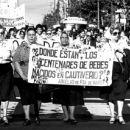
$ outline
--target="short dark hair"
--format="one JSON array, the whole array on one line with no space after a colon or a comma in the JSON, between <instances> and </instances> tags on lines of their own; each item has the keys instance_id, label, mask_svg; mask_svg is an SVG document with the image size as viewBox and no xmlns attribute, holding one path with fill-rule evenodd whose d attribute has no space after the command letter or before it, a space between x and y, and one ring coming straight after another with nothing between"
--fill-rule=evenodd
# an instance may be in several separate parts
<instances>
[{"instance_id":1,"label":"short dark hair","mask_svg":"<svg viewBox=\"0 0 130 130\"><path fill-rule=\"evenodd\" d=\"M36 26L36 30L39 28L43 29L43 26L41 24L37 24Z\"/></svg>"},{"instance_id":2,"label":"short dark hair","mask_svg":"<svg viewBox=\"0 0 130 130\"><path fill-rule=\"evenodd\" d=\"M63 31L63 28L61 27L57 27L55 30L56 33L59 29Z\"/></svg>"},{"instance_id":3,"label":"short dark hair","mask_svg":"<svg viewBox=\"0 0 130 130\"><path fill-rule=\"evenodd\" d=\"M30 26L27 30L27 34L29 31L34 31L36 34L36 32L35 28L31 27Z\"/></svg>"},{"instance_id":4,"label":"short dark hair","mask_svg":"<svg viewBox=\"0 0 130 130\"><path fill-rule=\"evenodd\" d=\"M110 28L110 33L112 34L115 29L116 31L116 29L120 31L121 33L121 24L119 23L115 23L111 25Z\"/></svg>"},{"instance_id":5,"label":"short dark hair","mask_svg":"<svg viewBox=\"0 0 130 130\"><path fill-rule=\"evenodd\" d=\"M9 30L9 34L11 31L17 32L17 29L15 28L10 28Z\"/></svg>"},{"instance_id":6,"label":"short dark hair","mask_svg":"<svg viewBox=\"0 0 130 130\"><path fill-rule=\"evenodd\" d=\"M25 32L26 31L20 30L19 34L23 33L25 36Z\"/></svg>"}]
</instances>

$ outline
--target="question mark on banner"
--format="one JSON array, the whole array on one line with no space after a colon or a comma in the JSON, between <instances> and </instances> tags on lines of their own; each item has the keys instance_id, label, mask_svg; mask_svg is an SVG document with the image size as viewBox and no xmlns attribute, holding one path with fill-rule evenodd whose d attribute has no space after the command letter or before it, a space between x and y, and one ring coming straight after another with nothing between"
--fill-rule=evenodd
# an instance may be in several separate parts
<instances>
[{"instance_id":1,"label":"question mark on banner","mask_svg":"<svg viewBox=\"0 0 130 130\"><path fill-rule=\"evenodd\" d=\"M103 71L99 71L99 79L102 79Z\"/></svg>"}]
</instances>

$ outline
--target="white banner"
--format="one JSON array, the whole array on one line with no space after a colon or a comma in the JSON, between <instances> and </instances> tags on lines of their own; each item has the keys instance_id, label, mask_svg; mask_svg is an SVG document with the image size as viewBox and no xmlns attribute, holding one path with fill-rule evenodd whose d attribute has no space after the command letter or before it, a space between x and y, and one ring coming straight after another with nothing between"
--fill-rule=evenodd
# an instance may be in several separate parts
<instances>
[{"instance_id":1,"label":"white banner","mask_svg":"<svg viewBox=\"0 0 130 130\"><path fill-rule=\"evenodd\" d=\"M41 84L57 84L68 85L95 86L109 86L112 82L112 78L113 58L113 53L111 52L102 52L95 50L97 49L91 50L87 50L87 52L83 52L80 50L76 49L48 48L43 47L43 46L34 45L31 47L30 54L29 64L28 77L28 82L32 83Z\"/></svg>"},{"instance_id":2,"label":"white banner","mask_svg":"<svg viewBox=\"0 0 130 130\"><path fill-rule=\"evenodd\" d=\"M23 3L22 5L18 7L13 9L7 8L0 8L0 13L1 11L0 16L0 24L6 27L15 27L19 29L22 27L25 27L25 6Z\"/></svg>"},{"instance_id":3,"label":"white banner","mask_svg":"<svg viewBox=\"0 0 130 130\"><path fill-rule=\"evenodd\" d=\"M14 26L19 29L22 27L25 27L25 4L20 5L22 6L17 7L15 13L15 17Z\"/></svg>"},{"instance_id":4,"label":"white banner","mask_svg":"<svg viewBox=\"0 0 130 130\"><path fill-rule=\"evenodd\" d=\"M12 18L12 15L14 18L14 15L12 14L14 10L13 10L9 8L0 8L0 18Z\"/></svg>"},{"instance_id":5,"label":"white banner","mask_svg":"<svg viewBox=\"0 0 130 130\"><path fill-rule=\"evenodd\" d=\"M7 27L14 27L14 19L2 18L0 18L0 25Z\"/></svg>"}]
</instances>

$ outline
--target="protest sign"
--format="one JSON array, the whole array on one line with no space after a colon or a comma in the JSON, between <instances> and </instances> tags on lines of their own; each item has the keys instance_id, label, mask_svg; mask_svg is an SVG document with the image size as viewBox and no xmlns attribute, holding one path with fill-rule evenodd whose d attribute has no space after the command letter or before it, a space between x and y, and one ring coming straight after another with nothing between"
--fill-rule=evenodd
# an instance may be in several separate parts
<instances>
[{"instance_id":1,"label":"protest sign","mask_svg":"<svg viewBox=\"0 0 130 130\"><path fill-rule=\"evenodd\" d=\"M0 16L0 24L4 26L5 27L16 27L18 29L22 28L20 27L25 27L25 5L23 4L18 7L16 8L0 8L0 13L1 11Z\"/></svg>"},{"instance_id":2,"label":"protest sign","mask_svg":"<svg viewBox=\"0 0 130 130\"><path fill-rule=\"evenodd\" d=\"M64 85L93 86L109 86L112 82L112 78L113 58L113 53L111 52L107 52L97 51L96 49L90 50L88 50L84 52L82 50L74 49L53 48L45 48L44 46L34 45L31 48L30 52L29 65L28 78L28 82L32 83L41 84L60 84Z\"/></svg>"},{"instance_id":3,"label":"protest sign","mask_svg":"<svg viewBox=\"0 0 130 130\"><path fill-rule=\"evenodd\" d=\"M11 18L11 15L10 17L11 14L9 13L11 13L10 10L11 9L5 8L0 8L0 18Z\"/></svg>"},{"instance_id":4,"label":"protest sign","mask_svg":"<svg viewBox=\"0 0 130 130\"><path fill-rule=\"evenodd\" d=\"M25 18L26 17L22 16L20 17L19 17L15 19L14 20L14 26L18 29L23 28L21 27L25 27Z\"/></svg>"},{"instance_id":5,"label":"protest sign","mask_svg":"<svg viewBox=\"0 0 130 130\"><path fill-rule=\"evenodd\" d=\"M0 25L7 27L14 27L14 19L6 18L0 18Z\"/></svg>"},{"instance_id":6,"label":"protest sign","mask_svg":"<svg viewBox=\"0 0 130 130\"><path fill-rule=\"evenodd\" d=\"M23 27L25 27L25 4L23 4L21 5L15 9L15 13L14 26L19 29Z\"/></svg>"}]
</instances>

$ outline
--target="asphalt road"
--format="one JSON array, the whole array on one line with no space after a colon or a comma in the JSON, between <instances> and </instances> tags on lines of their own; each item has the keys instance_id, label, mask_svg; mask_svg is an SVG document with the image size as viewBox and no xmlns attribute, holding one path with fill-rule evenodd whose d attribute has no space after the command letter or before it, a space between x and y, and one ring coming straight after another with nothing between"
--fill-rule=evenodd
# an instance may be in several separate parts
<instances>
[{"instance_id":1,"label":"asphalt road","mask_svg":"<svg viewBox=\"0 0 130 130\"><path fill-rule=\"evenodd\" d=\"M0 127L0 130L8 130L6 129L13 130L129 130L130 128L130 122L126 122L128 123L125 125L119 125L117 124L113 125L109 125L107 121L106 120L102 121L102 120L91 121L87 121L83 120L81 121L76 125L72 125L63 123L61 120L42 120L41 124L38 126L37 126L34 124L33 124L30 126L22 126L22 122L21 121L13 122L7 127Z\"/></svg>"},{"instance_id":2,"label":"asphalt road","mask_svg":"<svg viewBox=\"0 0 130 130\"><path fill-rule=\"evenodd\" d=\"M84 97L85 103L83 106L77 106L75 114L77 119L79 123L76 125L66 124L62 121L63 117L63 114L62 109L60 105L53 104L50 102L46 103L42 103L40 110L40 114L41 122L40 126L36 126L34 122L33 121L33 105L31 108L31 112L32 122L31 126L24 126L22 125L24 118L24 116L22 106L20 103L20 100L15 101L11 101L9 104L8 115L10 123L11 124L7 127L0 126L0 130L6 130L4 129L15 130L74 130L72 129L77 130L126 130L130 129L130 96L128 92L126 97L124 109L123 111L125 120L127 124L125 125L118 125L120 124L111 125L108 123L109 119L110 113L108 105L106 101L101 99L97 97L95 97L96 93L95 92L93 96L92 93L88 91L87 93L87 97L85 99Z\"/></svg>"},{"instance_id":3,"label":"asphalt road","mask_svg":"<svg viewBox=\"0 0 130 130\"><path fill-rule=\"evenodd\" d=\"M19 102L10 102L9 106L8 113L10 123L11 124L7 127L0 126L0 130L6 130L4 129L15 130L126 130L130 129L130 108L128 107L129 103L126 103L124 108L128 110L124 112L124 117L127 123L126 125L120 125L118 124L110 125L108 121L109 121L110 112L108 107L107 103L102 100L97 98L95 99L91 98L87 98L86 100L85 98L85 105L83 106L77 106L75 114L77 119L79 123L76 125L66 124L62 121L63 115L63 113L60 105L56 105L51 103L42 103L42 105L40 111L41 124L38 126L35 125L33 118L33 105L31 108L31 116L32 122L31 126L24 126L22 125L24 118L24 116L22 106Z\"/></svg>"}]
</instances>

